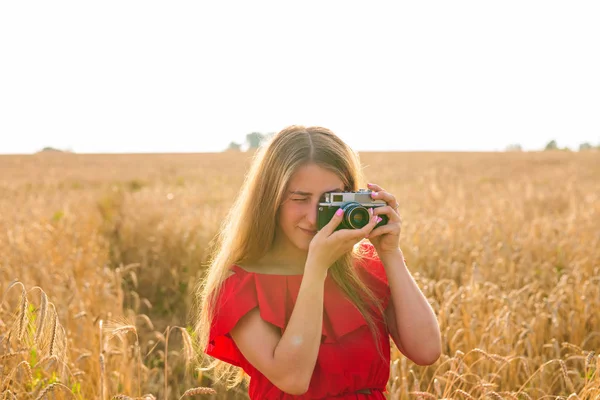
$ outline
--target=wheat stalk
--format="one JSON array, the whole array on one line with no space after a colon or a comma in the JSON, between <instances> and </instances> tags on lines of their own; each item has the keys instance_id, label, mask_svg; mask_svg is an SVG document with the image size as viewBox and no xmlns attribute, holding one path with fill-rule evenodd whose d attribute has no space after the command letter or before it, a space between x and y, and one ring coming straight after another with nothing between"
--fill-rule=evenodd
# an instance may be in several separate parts
<instances>
[{"instance_id":1,"label":"wheat stalk","mask_svg":"<svg viewBox=\"0 0 600 400\"><path fill-rule=\"evenodd\" d=\"M575 389L573 385L572 381L568 375L568 371L565 363L563 360L559 360L559 363L562 375L564 380L567 385L569 391L571 392L575 392Z\"/></svg>"},{"instance_id":2,"label":"wheat stalk","mask_svg":"<svg viewBox=\"0 0 600 400\"><path fill-rule=\"evenodd\" d=\"M567 348L573 350L574 350L578 353L582 353L582 349L580 347L568 342L562 342L561 345L563 348Z\"/></svg>"},{"instance_id":3,"label":"wheat stalk","mask_svg":"<svg viewBox=\"0 0 600 400\"><path fill-rule=\"evenodd\" d=\"M61 389L63 393L68 393L69 397L76 399L75 395L74 395L68 387L61 383L53 383L44 388L44 389L39 395L36 399L36 400L40 400L47 396L50 392L54 392L57 389Z\"/></svg>"},{"instance_id":4,"label":"wheat stalk","mask_svg":"<svg viewBox=\"0 0 600 400\"><path fill-rule=\"evenodd\" d=\"M38 345L40 337L42 335L46 320L47 311L48 307L48 299L46 294L40 287L40 309L38 317L38 322L34 341Z\"/></svg>"},{"instance_id":5,"label":"wheat stalk","mask_svg":"<svg viewBox=\"0 0 600 400\"><path fill-rule=\"evenodd\" d=\"M19 321L18 332L17 338L19 343L23 340L24 332L25 334L25 329L28 323L28 304L29 306L26 290L22 289L21 304L19 315L18 317Z\"/></svg>"},{"instance_id":6,"label":"wheat stalk","mask_svg":"<svg viewBox=\"0 0 600 400\"><path fill-rule=\"evenodd\" d=\"M156 400L155 396L151 394L147 394L137 397L132 397L122 394L117 394L110 399L113 400Z\"/></svg>"},{"instance_id":7,"label":"wheat stalk","mask_svg":"<svg viewBox=\"0 0 600 400\"><path fill-rule=\"evenodd\" d=\"M149 330L153 331L154 329L154 325L150 319L146 314L139 314L135 317L138 318L139 318L143 320L147 326Z\"/></svg>"},{"instance_id":8,"label":"wheat stalk","mask_svg":"<svg viewBox=\"0 0 600 400\"><path fill-rule=\"evenodd\" d=\"M25 350L20 350L13 352L8 353L1 355L0 356L0 361L4 361L10 358L25 354L29 353L28 352L28 351L24 349Z\"/></svg>"},{"instance_id":9,"label":"wheat stalk","mask_svg":"<svg viewBox=\"0 0 600 400\"><path fill-rule=\"evenodd\" d=\"M105 373L106 375L105 367L104 350L103 327L103 321L101 318L99 321L99 355L100 377L100 400L105 400L106 391L105 388Z\"/></svg>"},{"instance_id":10,"label":"wheat stalk","mask_svg":"<svg viewBox=\"0 0 600 400\"><path fill-rule=\"evenodd\" d=\"M9 400L8 397L10 395L12 399L18 400L17 396L9 390L8 389L4 391L0 394L4 394L3 399Z\"/></svg>"},{"instance_id":11,"label":"wheat stalk","mask_svg":"<svg viewBox=\"0 0 600 400\"><path fill-rule=\"evenodd\" d=\"M192 388L185 391L183 395L179 398L179 400L184 399L182 398L187 397L199 395L209 395L216 394L216 392L214 389L205 387L195 387L197 388Z\"/></svg>"},{"instance_id":12,"label":"wheat stalk","mask_svg":"<svg viewBox=\"0 0 600 400\"><path fill-rule=\"evenodd\" d=\"M186 374L188 367L194 356L194 352L192 340L189 334L185 328L177 326L168 326L166 329L164 343L165 343L164 358L164 368L163 372L164 376L164 395L166 398L168 391L168 343L171 331L174 329L178 329L181 333L183 341L184 347L184 355L186 371Z\"/></svg>"},{"instance_id":13,"label":"wheat stalk","mask_svg":"<svg viewBox=\"0 0 600 400\"><path fill-rule=\"evenodd\" d=\"M430 393L419 391L411 391L413 392L409 392L409 394L416 396L420 399L425 398L433 399L437 399L437 396L434 395Z\"/></svg>"},{"instance_id":14,"label":"wheat stalk","mask_svg":"<svg viewBox=\"0 0 600 400\"><path fill-rule=\"evenodd\" d=\"M587 355L585 361L585 368L586 370L591 366L593 358L594 358L595 353L594 351L590 351Z\"/></svg>"},{"instance_id":15,"label":"wheat stalk","mask_svg":"<svg viewBox=\"0 0 600 400\"><path fill-rule=\"evenodd\" d=\"M470 400L474 400L475 398L473 397L468 393L460 389L458 389L453 393L458 394L459 394L465 397Z\"/></svg>"},{"instance_id":16,"label":"wheat stalk","mask_svg":"<svg viewBox=\"0 0 600 400\"><path fill-rule=\"evenodd\" d=\"M49 356L53 356L55 352L55 348L56 344L57 334L58 316L54 307L53 308L53 319L51 331L51 339L49 347Z\"/></svg>"},{"instance_id":17,"label":"wheat stalk","mask_svg":"<svg viewBox=\"0 0 600 400\"><path fill-rule=\"evenodd\" d=\"M496 392L494 391L489 391L491 392L487 392L486 395L488 397L495 400L504 400L502 396Z\"/></svg>"},{"instance_id":18,"label":"wheat stalk","mask_svg":"<svg viewBox=\"0 0 600 400\"><path fill-rule=\"evenodd\" d=\"M25 378L25 382L29 382L27 383L33 382L33 377L30 365L28 361L24 360L19 363L16 368L17 371L22 368L24 371Z\"/></svg>"},{"instance_id":19,"label":"wheat stalk","mask_svg":"<svg viewBox=\"0 0 600 400\"><path fill-rule=\"evenodd\" d=\"M527 400L532 400L528 393L524 392L520 392L519 395L524 397Z\"/></svg>"}]
</instances>

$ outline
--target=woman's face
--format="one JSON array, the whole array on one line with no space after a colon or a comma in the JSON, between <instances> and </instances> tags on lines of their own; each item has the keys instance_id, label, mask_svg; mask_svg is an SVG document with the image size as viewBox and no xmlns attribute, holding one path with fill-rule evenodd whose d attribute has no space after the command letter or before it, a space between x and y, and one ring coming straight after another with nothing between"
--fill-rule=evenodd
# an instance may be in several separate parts
<instances>
[{"instance_id":1,"label":"woman's face","mask_svg":"<svg viewBox=\"0 0 600 400\"><path fill-rule=\"evenodd\" d=\"M290 251L294 247L303 252L307 252L312 239L317 232L317 208L320 198L323 193L334 191L344 191L343 181L334 173L315 164L308 164L299 168L290 179L284 199L280 207L277 237L277 241L284 244Z\"/></svg>"}]
</instances>

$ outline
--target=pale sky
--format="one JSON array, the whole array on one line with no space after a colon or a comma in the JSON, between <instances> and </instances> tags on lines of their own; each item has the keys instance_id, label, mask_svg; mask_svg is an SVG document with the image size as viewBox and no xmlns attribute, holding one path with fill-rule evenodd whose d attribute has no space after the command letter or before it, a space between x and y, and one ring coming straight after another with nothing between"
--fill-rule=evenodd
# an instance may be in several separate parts
<instances>
[{"instance_id":1,"label":"pale sky","mask_svg":"<svg viewBox=\"0 0 600 400\"><path fill-rule=\"evenodd\" d=\"M0 153L31 153L48 146L84 153L152 152L203 152L224 150L231 141L242 142L250 131L273 132L292 124L327 126L358 151L381 150L444 150L485 151L502 150L511 143L519 143L527 150L542 149L550 139L575 149L583 142L600 143L600 1L505 0L381 2L349 1L128 1L0 1Z\"/></svg>"}]
</instances>

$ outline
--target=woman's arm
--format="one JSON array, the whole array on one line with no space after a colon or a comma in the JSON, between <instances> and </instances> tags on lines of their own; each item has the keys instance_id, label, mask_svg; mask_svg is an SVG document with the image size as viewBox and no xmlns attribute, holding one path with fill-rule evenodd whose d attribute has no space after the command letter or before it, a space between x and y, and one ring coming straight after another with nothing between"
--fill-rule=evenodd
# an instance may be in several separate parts
<instances>
[{"instance_id":1,"label":"woman's arm","mask_svg":"<svg viewBox=\"0 0 600 400\"><path fill-rule=\"evenodd\" d=\"M401 352L418 365L429 365L437 361L441 353L441 338L439 326L434 312L413 278L404 262L402 253L399 248L397 252L382 254L381 258L386 272L391 294L391 300L387 312L390 334Z\"/></svg>"},{"instance_id":2,"label":"woman's arm","mask_svg":"<svg viewBox=\"0 0 600 400\"><path fill-rule=\"evenodd\" d=\"M371 232L377 223L376 217L372 216L369 222L363 228L355 230L346 229L335 231L342 219L343 211L341 208L325 226L311 240L305 265L304 274L294 308L283 335L279 338L279 332L272 332L275 328L262 320L256 309L245 322L243 317L231 333L233 338L243 355L274 384L284 391L291 394L302 394L308 391L321 344L324 297L324 287L329 267L344 254L352 250L353 246ZM269 325L272 329L269 334Z\"/></svg>"},{"instance_id":3,"label":"woman's arm","mask_svg":"<svg viewBox=\"0 0 600 400\"><path fill-rule=\"evenodd\" d=\"M231 335L244 357L276 386L286 393L297 395L307 393L316 363L321 341L323 316L324 284L327 271L307 266L299 291L295 306L283 335L280 334L279 329L261 319L257 308L245 315L231 331Z\"/></svg>"}]
</instances>

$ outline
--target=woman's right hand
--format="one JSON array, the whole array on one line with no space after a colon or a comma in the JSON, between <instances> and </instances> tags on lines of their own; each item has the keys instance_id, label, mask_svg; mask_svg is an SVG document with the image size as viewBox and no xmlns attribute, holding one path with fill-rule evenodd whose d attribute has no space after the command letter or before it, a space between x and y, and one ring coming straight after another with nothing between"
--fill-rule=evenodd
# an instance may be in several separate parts
<instances>
[{"instance_id":1,"label":"woman's right hand","mask_svg":"<svg viewBox=\"0 0 600 400\"><path fill-rule=\"evenodd\" d=\"M352 250L353 246L361 240L368 236L376 225L381 219L377 215L373 215L372 208L369 210L370 218L369 223L360 229L343 229L336 231L335 230L341 222L343 218L343 211L340 207L326 226L325 226L312 238L309 248L307 259L307 268L316 268L323 272L325 272L344 254Z\"/></svg>"}]
</instances>

